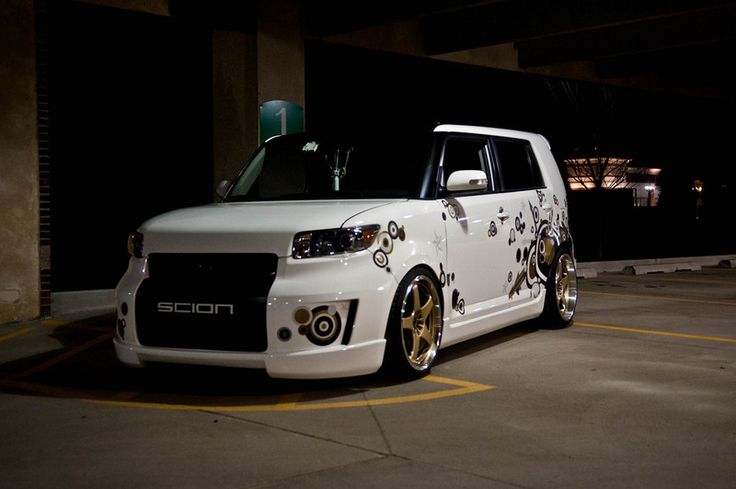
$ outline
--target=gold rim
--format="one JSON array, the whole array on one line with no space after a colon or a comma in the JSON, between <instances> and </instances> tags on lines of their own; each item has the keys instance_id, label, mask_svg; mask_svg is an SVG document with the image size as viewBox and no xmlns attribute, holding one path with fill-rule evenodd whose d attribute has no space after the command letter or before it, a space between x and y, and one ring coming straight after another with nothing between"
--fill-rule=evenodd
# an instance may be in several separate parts
<instances>
[{"instance_id":1,"label":"gold rim","mask_svg":"<svg viewBox=\"0 0 736 489\"><path fill-rule=\"evenodd\" d=\"M406 359L413 368L418 371L426 370L432 363L439 347L441 335L441 310L438 292L432 280L424 275L418 275L407 288L403 297L401 313L401 331L402 345Z\"/></svg>"}]
</instances>

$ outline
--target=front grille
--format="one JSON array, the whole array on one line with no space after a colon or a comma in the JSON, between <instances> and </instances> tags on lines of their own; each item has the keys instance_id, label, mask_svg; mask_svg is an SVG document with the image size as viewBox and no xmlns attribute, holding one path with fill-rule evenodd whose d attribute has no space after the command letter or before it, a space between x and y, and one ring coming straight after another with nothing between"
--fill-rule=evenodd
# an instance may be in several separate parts
<instances>
[{"instance_id":1,"label":"front grille","mask_svg":"<svg viewBox=\"0 0 736 489\"><path fill-rule=\"evenodd\" d=\"M267 347L266 324L266 308L268 292L275 278L278 258L272 254L209 254L189 253L185 254L151 254L148 259L149 278L142 282L136 296L136 318L138 338L142 345L149 346L192 349L256 352L264 352Z\"/></svg>"}]
</instances>

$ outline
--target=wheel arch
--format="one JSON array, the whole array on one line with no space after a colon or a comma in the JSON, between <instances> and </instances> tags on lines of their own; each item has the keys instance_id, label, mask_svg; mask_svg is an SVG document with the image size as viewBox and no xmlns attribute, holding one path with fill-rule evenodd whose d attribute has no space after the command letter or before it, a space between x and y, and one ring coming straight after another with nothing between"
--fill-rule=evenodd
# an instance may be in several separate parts
<instances>
[{"instance_id":1,"label":"wheel arch","mask_svg":"<svg viewBox=\"0 0 736 489\"><path fill-rule=\"evenodd\" d=\"M557 248L553 265L554 271L545 287L545 295L543 311L539 318L543 324L548 324L547 329L557 329L565 327L572 323L579 296L577 283L576 264L572 248L566 243L561 243ZM557 285L558 278L557 271L559 262L563 255L569 255L572 261L574 298L565 300L571 300L572 312L568 318L563 317L560 313L557 303L559 299L555 290L553 290Z\"/></svg>"},{"instance_id":2,"label":"wheel arch","mask_svg":"<svg viewBox=\"0 0 736 489\"><path fill-rule=\"evenodd\" d=\"M441 284L438 274L430 264L425 261L420 261L409 267L405 266L401 268L406 268L406 271L400 275L395 274L396 284L392 300L392 305L400 291L400 287L403 281L411 274L418 270L424 270L428 276L432 279L437 290L440 301L441 310L444 314L445 306L444 289ZM384 337L385 337L390 317L387 317L384 333Z\"/></svg>"},{"instance_id":3,"label":"wheel arch","mask_svg":"<svg viewBox=\"0 0 736 489\"><path fill-rule=\"evenodd\" d=\"M443 320L444 300L443 291L436 273L428 264L417 264L404 273L396 288L391 304L390 312L385 324L384 335L386 342L383 361L380 371L392 377L401 378L411 378L417 375L424 375L429 371L441 344L442 333L444 325ZM411 287L419 278L425 283L430 283L434 290L430 293L435 296L438 303L439 310L434 317L439 327L436 342L432 342L433 346L428 347L434 352L425 354L432 355L427 364L418 368L413 364L412 360L407 359L403 334L397 327L396 319L401 317L404 301L409 290L405 286Z\"/></svg>"}]
</instances>

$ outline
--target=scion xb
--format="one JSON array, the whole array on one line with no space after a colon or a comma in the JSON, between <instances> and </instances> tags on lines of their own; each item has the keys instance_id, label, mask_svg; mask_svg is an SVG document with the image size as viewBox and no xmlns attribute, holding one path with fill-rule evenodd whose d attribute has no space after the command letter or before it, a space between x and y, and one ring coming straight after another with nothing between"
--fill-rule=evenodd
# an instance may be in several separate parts
<instances>
[{"instance_id":1,"label":"scion xb","mask_svg":"<svg viewBox=\"0 0 736 489\"><path fill-rule=\"evenodd\" d=\"M258 148L233 181L222 186L222 202L173 211L148 220L129 238L130 264L116 289L117 319L115 346L118 358L129 366L142 366L152 361L265 369L272 377L311 378L354 376L384 370L412 375L427 373L442 348L515 323L537 318L543 326L561 327L571 323L577 301L577 282L565 187L547 140L539 134L484 127L440 124L419 146L404 140L359 137L339 139L297 133L273 138Z\"/></svg>"}]
</instances>

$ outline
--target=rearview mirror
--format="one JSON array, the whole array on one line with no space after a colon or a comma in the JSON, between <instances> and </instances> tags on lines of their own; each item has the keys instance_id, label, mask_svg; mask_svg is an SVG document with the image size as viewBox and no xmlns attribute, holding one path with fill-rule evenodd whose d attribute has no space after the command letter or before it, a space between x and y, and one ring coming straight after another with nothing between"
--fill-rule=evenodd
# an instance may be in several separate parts
<instances>
[{"instance_id":1,"label":"rearview mirror","mask_svg":"<svg viewBox=\"0 0 736 489\"><path fill-rule=\"evenodd\" d=\"M223 180L218 183L218 184L216 188L216 194L221 198L219 199L224 199L225 196L231 184L231 180Z\"/></svg>"},{"instance_id":2,"label":"rearview mirror","mask_svg":"<svg viewBox=\"0 0 736 489\"><path fill-rule=\"evenodd\" d=\"M488 180L485 172L478 170L460 170L452 173L449 177L447 181L446 187L448 191L453 192L463 191L482 190L486 189L488 185Z\"/></svg>"}]
</instances>

